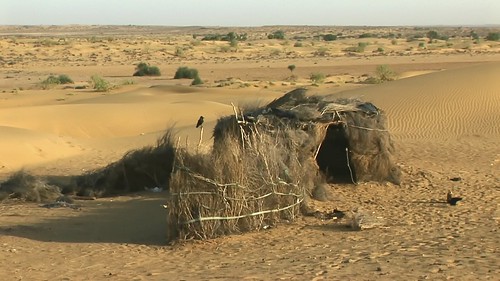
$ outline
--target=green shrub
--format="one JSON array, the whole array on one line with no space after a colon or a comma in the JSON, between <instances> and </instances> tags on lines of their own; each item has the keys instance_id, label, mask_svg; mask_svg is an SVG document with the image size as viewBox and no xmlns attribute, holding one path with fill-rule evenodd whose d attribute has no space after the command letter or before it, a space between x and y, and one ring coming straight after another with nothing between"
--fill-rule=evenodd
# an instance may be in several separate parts
<instances>
[{"instance_id":1,"label":"green shrub","mask_svg":"<svg viewBox=\"0 0 500 281\"><path fill-rule=\"evenodd\" d=\"M333 34L325 34L327 35L323 35L323 40L326 41L333 41L337 39L337 36Z\"/></svg>"},{"instance_id":2,"label":"green shrub","mask_svg":"<svg viewBox=\"0 0 500 281\"><path fill-rule=\"evenodd\" d=\"M295 71L296 66L293 64L290 65L289 64L287 68L293 73L294 69Z\"/></svg>"},{"instance_id":3,"label":"green shrub","mask_svg":"<svg viewBox=\"0 0 500 281\"><path fill-rule=\"evenodd\" d=\"M199 77L198 70L193 68L183 67L179 67L176 72L174 76L174 79L194 79L197 77Z\"/></svg>"},{"instance_id":4,"label":"green shrub","mask_svg":"<svg viewBox=\"0 0 500 281\"><path fill-rule=\"evenodd\" d=\"M49 89L57 85L62 84L70 84L74 83L72 79L68 76L64 74L57 76L51 75L41 82L41 85L43 89Z\"/></svg>"},{"instance_id":5,"label":"green shrub","mask_svg":"<svg viewBox=\"0 0 500 281\"><path fill-rule=\"evenodd\" d=\"M359 34L358 38L375 38L378 37L374 34L370 33L364 33L360 35Z\"/></svg>"},{"instance_id":6,"label":"green shrub","mask_svg":"<svg viewBox=\"0 0 500 281\"><path fill-rule=\"evenodd\" d=\"M238 40L234 39L232 39L229 43L230 47L235 48L238 46Z\"/></svg>"},{"instance_id":7,"label":"green shrub","mask_svg":"<svg viewBox=\"0 0 500 281\"><path fill-rule=\"evenodd\" d=\"M149 64L142 62L137 65L135 73L134 72L133 76L159 76L162 74L161 73L158 67L154 66L150 66Z\"/></svg>"},{"instance_id":8,"label":"green shrub","mask_svg":"<svg viewBox=\"0 0 500 281\"><path fill-rule=\"evenodd\" d=\"M278 39L282 40L285 39L285 33L283 31L279 30L274 32L273 33L268 35L268 39Z\"/></svg>"},{"instance_id":9,"label":"green shrub","mask_svg":"<svg viewBox=\"0 0 500 281\"><path fill-rule=\"evenodd\" d=\"M93 89L99 92L106 92L111 90L111 84L107 81L105 80L101 77L97 75L92 75L91 78L90 84L92 85Z\"/></svg>"},{"instance_id":10,"label":"green shrub","mask_svg":"<svg viewBox=\"0 0 500 281\"><path fill-rule=\"evenodd\" d=\"M425 43L424 42L420 42L418 46L420 48L425 48Z\"/></svg>"},{"instance_id":11,"label":"green shrub","mask_svg":"<svg viewBox=\"0 0 500 281\"><path fill-rule=\"evenodd\" d=\"M485 38L486 40L493 41L500 41L500 33L498 32L490 32Z\"/></svg>"},{"instance_id":12,"label":"green shrub","mask_svg":"<svg viewBox=\"0 0 500 281\"><path fill-rule=\"evenodd\" d=\"M174 79L193 79L191 85L198 85L203 84L203 81L199 76L198 70L193 68L183 67L179 67L176 72L174 76Z\"/></svg>"},{"instance_id":13,"label":"green shrub","mask_svg":"<svg viewBox=\"0 0 500 281\"><path fill-rule=\"evenodd\" d=\"M391 81L396 79L397 77L397 75L395 71L391 69L388 65L380 65L376 67L375 73L377 78L381 81Z\"/></svg>"},{"instance_id":14,"label":"green shrub","mask_svg":"<svg viewBox=\"0 0 500 281\"><path fill-rule=\"evenodd\" d=\"M310 76L310 80L314 83L312 84L317 84L322 83L325 79L326 78L325 74L321 73L317 72L319 73L312 73Z\"/></svg>"},{"instance_id":15,"label":"green shrub","mask_svg":"<svg viewBox=\"0 0 500 281\"><path fill-rule=\"evenodd\" d=\"M74 82L68 75L62 74L57 77L61 85L62 84L73 84Z\"/></svg>"},{"instance_id":16,"label":"green shrub","mask_svg":"<svg viewBox=\"0 0 500 281\"><path fill-rule=\"evenodd\" d=\"M200 85L204 83L202 79L198 76L196 76L193 80L191 84L192 85Z\"/></svg>"}]
</instances>

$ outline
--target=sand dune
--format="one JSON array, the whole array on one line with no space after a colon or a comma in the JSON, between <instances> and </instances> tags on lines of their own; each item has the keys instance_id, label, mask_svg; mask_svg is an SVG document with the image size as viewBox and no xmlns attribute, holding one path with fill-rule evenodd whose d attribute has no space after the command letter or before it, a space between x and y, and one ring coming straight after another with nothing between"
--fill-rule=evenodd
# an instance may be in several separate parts
<instances>
[{"instance_id":1,"label":"sand dune","mask_svg":"<svg viewBox=\"0 0 500 281\"><path fill-rule=\"evenodd\" d=\"M432 73L395 81L371 87L352 90L341 93L342 96L353 97L359 97L373 102L386 111L389 117L389 128L395 136L401 138L456 138L460 136L485 135L500 135L500 84L498 80L500 76L500 63L491 63L471 67Z\"/></svg>"},{"instance_id":2,"label":"sand dune","mask_svg":"<svg viewBox=\"0 0 500 281\"><path fill-rule=\"evenodd\" d=\"M73 139L66 137L61 137L56 135L19 128L0 126L1 143L0 148L0 173L4 171L11 171L22 167L28 164L37 164L65 157L76 155L82 153L82 147Z\"/></svg>"}]
</instances>

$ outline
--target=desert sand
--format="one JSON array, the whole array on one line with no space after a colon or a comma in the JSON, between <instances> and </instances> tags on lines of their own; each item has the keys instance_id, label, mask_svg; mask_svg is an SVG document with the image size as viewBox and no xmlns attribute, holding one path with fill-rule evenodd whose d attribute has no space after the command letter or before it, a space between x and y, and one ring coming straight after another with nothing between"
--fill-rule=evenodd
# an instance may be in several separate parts
<instances>
[{"instance_id":1,"label":"desert sand","mask_svg":"<svg viewBox=\"0 0 500 281\"><path fill-rule=\"evenodd\" d=\"M176 46L189 45L198 29L172 29L167 37L155 30L135 29L122 36L119 29L90 41L97 27L58 27L29 30L2 27L0 42L0 178L4 179L21 168L35 175L77 175L106 165L121 158L128 151L154 144L167 128L173 127L184 142L193 148L198 144L199 130L194 127L200 114L205 117L203 149L210 150L210 134L218 118L233 113L232 103L238 106L264 104L297 87L307 87L312 94L336 93L341 97L356 97L372 102L386 112L390 132L396 143L398 163L404 173L401 185L374 183L328 186L332 200L312 203L320 211L364 209L384 223L375 229L352 231L340 222L306 217L262 231L204 241L191 241L166 245L165 212L162 206L166 194L146 192L79 202L81 209L46 209L35 203L5 201L0 204L0 280L406 280L497 280L500 273L500 209L500 42L469 43L470 39L454 39L453 44L437 43L424 50L418 49L418 43L399 39L396 45L387 39L363 39L373 41L364 54L346 55L341 49L360 41L352 38L340 39L326 46L329 52L326 56L314 56L319 43L298 49L275 40L261 39L269 28L244 30L254 37L246 43L240 43L237 51L215 52L224 43L208 41L194 44L183 56L172 55ZM384 63L399 73L397 80L375 85L359 83ZM189 86L191 80L172 80L175 69L184 65L197 68L205 82L203 86ZM89 89L75 89L74 85L87 85L92 74L99 74L119 87L103 93ZM161 69L162 77L132 77L134 64L145 60ZM76 83L72 86L59 85L47 90L37 87L50 74L68 74ZM325 72L327 81L313 87L308 75L314 72ZM444 203L448 190L464 198L456 207ZM321 32L320 28L289 27L286 32L297 34ZM289 81L289 64L296 64L295 81ZM379 46L391 51L384 54L373 52ZM343 32L355 34L366 30L350 29ZM377 32L394 32L380 28Z\"/></svg>"}]
</instances>

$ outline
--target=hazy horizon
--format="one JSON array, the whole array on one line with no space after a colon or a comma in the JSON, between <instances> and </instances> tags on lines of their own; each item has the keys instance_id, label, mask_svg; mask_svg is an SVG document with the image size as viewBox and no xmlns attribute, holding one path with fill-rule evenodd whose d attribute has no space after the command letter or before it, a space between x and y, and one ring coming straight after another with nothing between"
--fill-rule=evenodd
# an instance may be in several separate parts
<instances>
[{"instance_id":1,"label":"hazy horizon","mask_svg":"<svg viewBox=\"0 0 500 281\"><path fill-rule=\"evenodd\" d=\"M237 1L219 0L206 1L186 0L182 1L152 0L146 2L110 0L105 1L91 0L75 0L71 1L55 0L0 0L0 25L144 25L167 26L256 26L279 25L372 26L479 26L500 25L500 18L497 13L500 9L500 0L443 0L439 1L423 0L380 0L376 1L362 0L345 1L325 0L306 1L302 0L241 0Z\"/></svg>"}]
</instances>

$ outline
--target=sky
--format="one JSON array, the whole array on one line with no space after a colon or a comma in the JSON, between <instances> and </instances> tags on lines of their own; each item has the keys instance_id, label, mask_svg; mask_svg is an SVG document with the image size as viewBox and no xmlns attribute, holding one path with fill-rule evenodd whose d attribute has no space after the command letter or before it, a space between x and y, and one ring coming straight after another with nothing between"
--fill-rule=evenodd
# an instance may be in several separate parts
<instances>
[{"instance_id":1,"label":"sky","mask_svg":"<svg viewBox=\"0 0 500 281\"><path fill-rule=\"evenodd\" d=\"M276 25L320 25L361 26L400 26L431 25L457 25L462 26L471 25L500 24L500 0L494 0L173 0L17 0L0 0L0 25L66 25L71 24L94 25L153 25L176 26L253 26Z\"/></svg>"}]
</instances>

